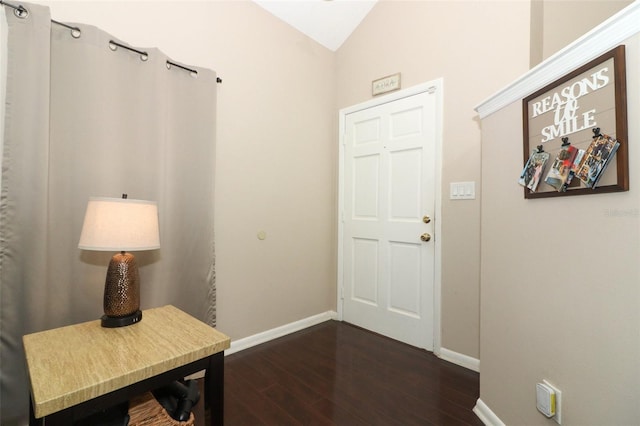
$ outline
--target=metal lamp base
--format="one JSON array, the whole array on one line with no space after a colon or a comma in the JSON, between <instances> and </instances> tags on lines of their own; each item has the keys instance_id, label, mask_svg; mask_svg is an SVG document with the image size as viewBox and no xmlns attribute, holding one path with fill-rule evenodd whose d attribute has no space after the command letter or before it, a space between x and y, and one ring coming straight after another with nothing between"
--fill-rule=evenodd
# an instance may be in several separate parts
<instances>
[{"instance_id":1,"label":"metal lamp base","mask_svg":"<svg viewBox=\"0 0 640 426\"><path fill-rule=\"evenodd\" d=\"M104 315L101 320L103 327L113 328L131 325L140 321L142 317L140 306L139 276L137 264L133 255L124 251L114 255L111 260L108 268L105 282L104 297Z\"/></svg>"},{"instance_id":2,"label":"metal lamp base","mask_svg":"<svg viewBox=\"0 0 640 426\"><path fill-rule=\"evenodd\" d=\"M134 313L129 315L118 317L112 317L104 314L101 318L101 326L107 328L114 328L126 326L131 325L138 322L142 319L142 313L139 309Z\"/></svg>"}]
</instances>

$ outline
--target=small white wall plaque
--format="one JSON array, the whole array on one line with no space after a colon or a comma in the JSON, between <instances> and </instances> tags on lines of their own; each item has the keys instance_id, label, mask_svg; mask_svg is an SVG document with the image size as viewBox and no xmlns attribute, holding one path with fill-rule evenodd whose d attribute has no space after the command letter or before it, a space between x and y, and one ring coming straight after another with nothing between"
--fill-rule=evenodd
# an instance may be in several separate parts
<instances>
[{"instance_id":1,"label":"small white wall plaque","mask_svg":"<svg viewBox=\"0 0 640 426\"><path fill-rule=\"evenodd\" d=\"M401 73L397 73L392 75L381 78L373 81L372 84L372 94L373 96L381 94L400 89L401 85Z\"/></svg>"}]
</instances>

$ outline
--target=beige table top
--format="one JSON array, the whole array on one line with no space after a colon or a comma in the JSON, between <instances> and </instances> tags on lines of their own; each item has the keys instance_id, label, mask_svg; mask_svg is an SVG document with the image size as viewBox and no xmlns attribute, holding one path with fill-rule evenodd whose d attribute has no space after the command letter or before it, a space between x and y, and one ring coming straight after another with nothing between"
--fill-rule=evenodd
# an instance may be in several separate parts
<instances>
[{"instance_id":1,"label":"beige table top","mask_svg":"<svg viewBox=\"0 0 640 426\"><path fill-rule=\"evenodd\" d=\"M160 308L145 310L141 321L133 325L119 328L103 328L98 320L22 336L31 386L35 417L39 418L72 406L225 350L230 347L230 338L222 333L169 304Z\"/></svg>"}]
</instances>

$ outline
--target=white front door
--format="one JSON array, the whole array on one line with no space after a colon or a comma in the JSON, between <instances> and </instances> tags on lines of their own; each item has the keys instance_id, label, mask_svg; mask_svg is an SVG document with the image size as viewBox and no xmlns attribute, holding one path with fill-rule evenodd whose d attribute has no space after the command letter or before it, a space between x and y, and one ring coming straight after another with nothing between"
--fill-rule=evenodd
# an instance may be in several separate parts
<instances>
[{"instance_id":1,"label":"white front door","mask_svg":"<svg viewBox=\"0 0 640 426\"><path fill-rule=\"evenodd\" d=\"M429 90L347 113L343 117L341 198L343 224L341 233L342 313L343 320L417 347L434 350L434 302L435 234L436 145L439 135L440 97L439 86L431 86Z\"/></svg>"}]
</instances>

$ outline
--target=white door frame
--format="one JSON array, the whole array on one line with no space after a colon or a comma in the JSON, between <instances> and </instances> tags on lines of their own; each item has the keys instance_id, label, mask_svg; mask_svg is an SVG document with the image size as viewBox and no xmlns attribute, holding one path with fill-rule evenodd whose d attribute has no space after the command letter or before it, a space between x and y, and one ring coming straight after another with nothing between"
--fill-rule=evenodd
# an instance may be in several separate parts
<instances>
[{"instance_id":1,"label":"white door frame","mask_svg":"<svg viewBox=\"0 0 640 426\"><path fill-rule=\"evenodd\" d=\"M339 321L343 320L344 270L343 260L344 226L344 153L346 122L346 116L352 113L425 92L435 93L437 97L436 102L436 110L435 165L435 194L434 231L435 257L434 261L433 328L433 350L436 355L440 355L441 343L441 262L442 232L441 233L442 167L443 109L443 82L441 78L386 95L378 97L362 103L341 109L339 113L339 146L338 209L337 286L337 311Z\"/></svg>"}]
</instances>

